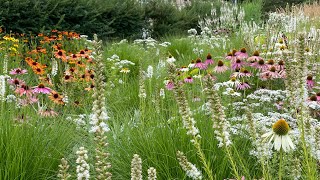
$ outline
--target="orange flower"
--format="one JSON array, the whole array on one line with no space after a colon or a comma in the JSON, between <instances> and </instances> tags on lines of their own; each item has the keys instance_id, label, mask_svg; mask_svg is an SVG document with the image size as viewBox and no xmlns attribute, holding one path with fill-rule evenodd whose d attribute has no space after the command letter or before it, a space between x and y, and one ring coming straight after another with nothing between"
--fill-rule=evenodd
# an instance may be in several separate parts
<instances>
[{"instance_id":1,"label":"orange flower","mask_svg":"<svg viewBox=\"0 0 320 180\"><path fill-rule=\"evenodd\" d=\"M32 68L34 73L38 75L43 75L45 72L43 67L39 66L39 67Z\"/></svg>"},{"instance_id":2,"label":"orange flower","mask_svg":"<svg viewBox=\"0 0 320 180\"><path fill-rule=\"evenodd\" d=\"M94 86L95 88L94 84L91 84L90 87L85 88L86 91L89 91L93 90Z\"/></svg>"},{"instance_id":3,"label":"orange flower","mask_svg":"<svg viewBox=\"0 0 320 180\"><path fill-rule=\"evenodd\" d=\"M62 99L63 99L63 97L55 91L51 91L50 95L48 96L50 100L52 100L54 103L63 105L64 103Z\"/></svg>"},{"instance_id":4,"label":"orange flower","mask_svg":"<svg viewBox=\"0 0 320 180\"><path fill-rule=\"evenodd\" d=\"M63 81L66 82L72 82L74 79L72 75L66 75L63 77Z\"/></svg>"},{"instance_id":5,"label":"orange flower","mask_svg":"<svg viewBox=\"0 0 320 180\"><path fill-rule=\"evenodd\" d=\"M78 60L78 56L76 54L72 54L67 57L70 64L75 64Z\"/></svg>"},{"instance_id":6,"label":"orange flower","mask_svg":"<svg viewBox=\"0 0 320 180\"><path fill-rule=\"evenodd\" d=\"M58 50L58 51L54 53L55 58L60 59L65 62L67 62L67 56L65 55L65 51L63 50Z\"/></svg>"},{"instance_id":7,"label":"orange flower","mask_svg":"<svg viewBox=\"0 0 320 180\"><path fill-rule=\"evenodd\" d=\"M77 66L81 67L85 67L86 65L80 60L79 59L76 63Z\"/></svg>"}]
</instances>

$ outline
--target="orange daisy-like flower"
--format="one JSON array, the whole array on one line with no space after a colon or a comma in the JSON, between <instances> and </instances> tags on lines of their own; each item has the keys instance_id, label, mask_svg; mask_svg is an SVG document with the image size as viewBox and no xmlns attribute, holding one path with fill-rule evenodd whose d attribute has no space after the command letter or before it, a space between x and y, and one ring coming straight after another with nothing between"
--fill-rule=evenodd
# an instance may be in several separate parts
<instances>
[{"instance_id":1,"label":"orange daisy-like flower","mask_svg":"<svg viewBox=\"0 0 320 180\"><path fill-rule=\"evenodd\" d=\"M55 91L51 91L50 95L48 96L50 100L52 100L54 103L63 105L64 103L62 99L64 98L60 95L60 94Z\"/></svg>"},{"instance_id":2,"label":"orange daisy-like flower","mask_svg":"<svg viewBox=\"0 0 320 180\"><path fill-rule=\"evenodd\" d=\"M52 46L53 48L54 49L58 51L58 50L62 50L62 44L58 43Z\"/></svg>"},{"instance_id":3,"label":"orange daisy-like flower","mask_svg":"<svg viewBox=\"0 0 320 180\"><path fill-rule=\"evenodd\" d=\"M72 54L67 57L69 63L71 64L75 64L79 59L79 58L76 54Z\"/></svg>"},{"instance_id":4,"label":"orange daisy-like flower","mask_svg":"<svg viewBox=\"0 0 320 180\"><path fill-rule=\"evenodd\" d=\"M85 67L86 65L80 60L79 59L76 63L77 66L81 67Z\"/></svg>"},{"instance_id":5,"label":"orange daisy-like flower","mask_svg":"<svg viewBox=\"0 0 320 180\"><path fill-rule=\"evenodd\" d=\"M63 77L63 81L66 82L72 82L74 79L75 78L71 75L66 75Z\"/></svg>"},{"instance_id":6,"label":"orange daisy-like flower","mask_svg":"<svg viewBox=\"0 0 320 180\"><path fill-rule=\"evenodd\" d=\"M54 53L55 58L60 59L65 62L67 62L67 56L65 55L65 51L63 50L58 50L58 51Z\"/></svg>"},{"instance_id":7,"label":"orange daisy-like flower","mask_svg":"<svg viewBox=\"0 0 320 180\"><path fill-rule=\"evenodd\" d=\"M34 73L38 75L43 75L45 72L44 68L40 66L32 68Z\"/></svg>"},{"instance_id":8,"label":"orange daisy-like flower","mask_svg":"<svg viewBox=\"0 0 320 180\"><path fill-rule=\"evenodd\" d=\"M53 86L53 85L52 81L50 77L39 77L39 79L41 82L42 83L48 86Z\"/></svg>"}]
</instances>

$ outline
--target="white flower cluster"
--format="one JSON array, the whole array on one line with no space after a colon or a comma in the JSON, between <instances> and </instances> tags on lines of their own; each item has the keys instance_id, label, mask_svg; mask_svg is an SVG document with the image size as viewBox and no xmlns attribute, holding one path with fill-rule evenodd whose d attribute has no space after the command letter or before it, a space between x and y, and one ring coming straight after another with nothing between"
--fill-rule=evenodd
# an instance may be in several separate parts
<instances>
[{"instance_id":1,"label":"white flower cluster","mask_svg":"<svg viewBox=\"0 0 320 180\"><path fill-rule=\"evenodd\" d=\"M151 167L147 170L148 174L148 180L156 180L157 178L156 173L157 175L156 170L154 167Z\"/></svg>"},{"instance_id":2,"label":"white flower cluster","mask_svg":"<svg viewBox=\"0 0 320 180\"><path fill-rule=\"evenodd\" d=\"M142 180L142 161L139 155L138 154L134 154L131 164L131 180Z\"/></svg>"},{"instance_id":3,"label":"white flower cluster","mask_svg":"<svg viewBox=\"0 0 320 180\"><path fill-rule=\"evenodd\" d=\"M52 58L52 68L51 73L52 77L56 76L58 71L58 64L56 59L54 58Z\"/></svg>"},{"instance_id":4,"label":"white flower cluster","mask_svg":"<svg viewBox=\"0 0 320 180\"><path fill-rule=\"evenodd\" d=\"M226 88L226 91L221 94L233 97L240 97L241 95L241 93L237 92L232 88Z\"/></svg>"},{"instance_id":5,"label":"white flower cluster","mask_svg":"<svg viewBox=\"0 0 320 180\"><path fill-rule=\"evenodd\" d=\"M186 172L187 176L191 178L192 179L196 180L200 180L202 179L202 175L201 171L199 171L195 165L189 162L182 152L178 151L177 154L177 158L179 162L180 165L185 172Z\"/></svg>"},{"instance_id":6,"label":"white flower cluster","mask_svg":"<svg viewBox=\"0 0 320 180\"><path fill-rule=\"evenodd\" d=\"M78 180L88 180L90 178L90 174L89 173L90 167L88 163L87 164L88 157L87 153L89 152L83 147L80 147L78 151L76 153L78 156L76 163L78 164L76 169L77 177Z\"/></svg>"},{"instance_id":7,"label":"white flower cluster","mask_svg":"<svg viewBox=\"0 0 320 180\"><path fill-rule=\"evenodd\" d=\"M248 95L247 98L253 100L258 100L259 102L266 103L273 103L273 102L285 100L287 92L282 90L274 90L264 89L260 89L253 92L253 93Z\"/></svg>"},{"instance_id":8,"label":"white flower cluster","mask_svg":"<svg viewBox=\"0 0 320 180\"><path fill-rule=\"evenodd\" d=\"M7 74L8 70L8 55L4 55L3 66L3 74Z\"/></svg>"},{"instance_id":9,"label":"white flower cluster","mask_svg":"<svg viewBox=\"0 0 320 180\"><path fill-rule=\"evenodd\" d=\"M12 102L16 102L17 101L17 97L15 95L11 94L9 94L8 96L7 94L6 101L6 102L11 103Z\"/></svg>"},{"instance_id":10,"label":"white flower cluster","mask_svg":"<svg viewBox=\"0 0 320 180\"><path fill-rule=\"evenodd\" d=\"M152 78L153 76L153 68L150 64L147 69L146 77L148 78Z\"/></svg>"},{"instance_id":11,"label":"white flower cluster","mask_svg":"<svg viewBox=\"0 0 320 180\"><path fill-rule=\"evenodd\" d=\"M155 48L157 44L157 41L154 39L150 37L149 37L145 39L138 39L134 40L134 44L143 44L141 45L145 44L147 48Z\"/></svg>"},{"instance_id":12,"label":"white flower cluster","mask_svg":"<svg viewBox=\"0 0 320 180\"><path fill-rule=\"evenodd\" d=\"M9 76L5 75L0 75L0 101L4 101L6 100L5 96L6 98L5 94L6 96L6 79L10 78Z\"/></svg>"}]
</instances>

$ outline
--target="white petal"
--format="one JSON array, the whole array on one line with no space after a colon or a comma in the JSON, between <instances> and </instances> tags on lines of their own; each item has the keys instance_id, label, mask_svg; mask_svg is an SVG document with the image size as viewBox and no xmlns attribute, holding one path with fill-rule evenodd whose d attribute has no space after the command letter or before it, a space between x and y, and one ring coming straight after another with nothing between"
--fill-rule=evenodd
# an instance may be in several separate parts
<instances>
[{"instance_id":1,"label":"white petal","mask_svg":"<svg viewBox=\"0 0 320 180\"><path fill-rule=\"evenodd\" d=\"M280 150L281 146L281 136L277 135L275 135L274 147L278 152Z\"/></svg>"},{"instance_id":2,"label":"white petal","mask_svg":"<svg viewBox=\"0 0 320 180\"><path fill-rule=\"evenodd\" d=\"M282 143L281 141L282 147L282 149L285 151L283 152L287 152L288 148L289 150L289 145L287 139L288 136L286 135L282 136L281 135Z\"/></svg>"},{"instance_id":3,"label":"white petal","mask_svg":"<svg viewBox=\"0 0 320 180\"><path fill-rule=\"evenodd\" d=\"M295 145L293 143L290 137L288 135L288 142L289 146L293 149L295 149Z\"/></svg>"},{"instance_id":4,"label":"white petal","mask_svg":"<svg viewBox=\"0 0 320 180\"><path fill-rule=\"evenodd\" d=\"M268 143L269 145L271 142L274 138L275 134L272 134L272 135Z\"/></svg>"},{"instance_id":5,"label":"white petal","mask_svg":"<svg viewBox=\"0 0 320 180\"><path fill-rule=\"evenodd\" d=\"M263 138L271 136L273 133L273 131L269 131L271 132L266 133L261 136Z\"/></svg>"}]
</instances>

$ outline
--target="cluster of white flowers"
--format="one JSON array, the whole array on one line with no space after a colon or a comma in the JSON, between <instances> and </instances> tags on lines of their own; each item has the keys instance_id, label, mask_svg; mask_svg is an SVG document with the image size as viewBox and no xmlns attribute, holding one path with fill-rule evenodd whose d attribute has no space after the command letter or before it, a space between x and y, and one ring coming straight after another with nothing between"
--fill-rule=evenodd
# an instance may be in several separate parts
<instances>
[{"instance_id":1,"label":"cluster of white flowers","mask_svg":"<svg viewBox=\"0 0 320 180\"><path fill-rule=\"evenodd\" d=\"M87 153L89 152L83 147L80 147L78 151L76 153L78 156L76 163L78 164L76 169L77 177L78 180L88 180L90 178L90 174L89 173L90 167L88 163L87 164L88 157Z\"/></svg>"},{"instance_id":2,"label":"cluster of white flowers","mask_svg":"<svg viewBox=\"0 0 320 180\"><path fill-rule=\"evenodd\" d=\"M139 155L138 154L134 154L133 158L131 162L131 180L142 180L142 161Z\"/></svg>"},{"instance_id":3,"label":"cluster of white flowers","mask_svg":"<svg viewBox=\"0 0 320 180\"><path fill-rule=\"evenodd\" d=\"M52 77L56 76L58 71L58 64L56 59L54 58L52 58L52 68L51 73Z\"/></svg>"},{"instance_id":4,"label":"cluster of white flowers","mask_svg":"<svg viewBox=\"0 0 320 180\"><path fill-rule=\"evenodd\" d=\"M5 75L0 75L0 101L5 101L6 99L6 79L10 78L9 76Z\"/></svg>"},{"instance_id":5,"label":"cluster of white flowers","mask_svg":"<svg viewBox=\"0 0 320 180\"><path fill-rule=\"evenodd\" d=\"M147 69L146 77L148 78L152 78L153 76L153 68L150 64Z\"/></svg>"},{"instance_id":6,"label":"cluster of white flowers","mask_svg":"<svg viewBox=\"0 0 320 180\"><path fill-rule=\"evenodd\" d=\"M3 66L3 74L7 74L8 70L8 55L4 55Z\"/></svg>"},{"instance_id":7,"label":"cluster of white flowers","mask_svg":"<svg viewBox=\"0 0 320 180\"><path fill-rule=\"evenodd\" d=\"M201 171L199 171L195 165L189 162L182 152L178 151L177 152L177 158L179 162L180 165L185 172L186 172L187 176L195 180L200 180L202 179L202 175Z\"/></svg>"},{"instance_id":8,"label":"cluster of white flowers","mask_svg":"<svg viewBox=\"0 0 320 180\"><path fill-rule=\"evenodd\" d=\"M11 94L9 94L8 96L7 94L6 101L6 102L11 103L12 102L16 102L17 101L17 97L15 95Z\"/></svg>"},{"instance_id":9,"label":"cluster of white flowers","mask_svg":"<svg viewBox=\"0 0 320 180\"><path fill-rule=\"evenodd\" d=\"M157 178L156 173L157 175L156 170L154 167L151 167L147 170L148 174L148 180L156 180Z\"/></svg>"},{"instance_id":10,"label":"cluster of white flowers","mask_svg":"<svg viewBox=\"0 0 320 180\"><path fill-rule=\"evenodd\" d=\"M138 44L142 45L141 44L146 46L146 48L155 48L157 45L157 41L154 39L150 37L143 39L138 39L134 40L134 44Z\"/></svg>"},{"instance_id":11,"label":"cluster of white flowers","mask_svg":"<svg viewBox=\"0 0 320 180\"><path fill-rule=\"evenodd\" d=\"M160 98L161 96L163 100L165 97L165 92L163 88L161 88L159 94Z\"/></svg>"},{"instance_id":12,"label":"cluster of white flowers","mask_svg":"<svg viewBox=\"0 0 320 180\"><path fill-rule=\"evenodd\" d=\"M274 90L264 89L260 89L253 92L253 93L248 95L247 98L253 100L258 100L259 102L266 103L273 103L273 102L285 100L287 92L283 90Z\"/></svg>"},{"instance_id":13,"label":"cluster of white flowers","mask_svg":"<svg viewBox=\"0 0 320 180\"><path fill-rule=\"evenodd\" d=\"M226 88L226 90L221 94L233 97L240 97L241 95L241 93L237 92L232 88Z\"/></svg>"}]
</instances>

